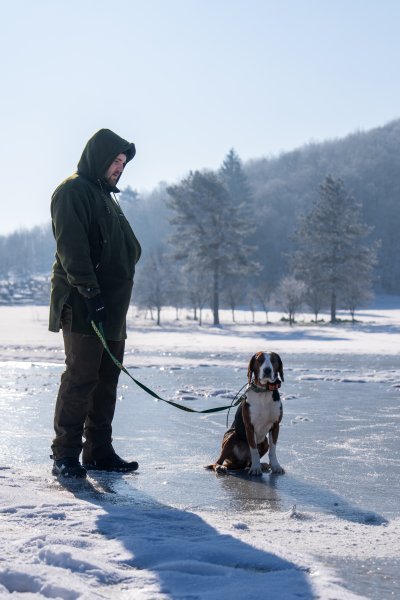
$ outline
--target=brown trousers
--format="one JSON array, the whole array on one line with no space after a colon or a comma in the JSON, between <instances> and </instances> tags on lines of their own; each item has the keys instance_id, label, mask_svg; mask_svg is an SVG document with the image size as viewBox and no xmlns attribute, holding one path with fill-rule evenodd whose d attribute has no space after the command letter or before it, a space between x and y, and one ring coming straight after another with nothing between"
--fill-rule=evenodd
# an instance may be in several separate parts
<instances>
[{"instance_id":1,"label":"brown trousers","mask_svg":"<svg viewBox=\"0 0 400 600\"><path fill-rule=\"evenodd\" d=\"M74 457L78 458L83 448L83 462L104 458L113 452L112 441L112 422L114 415L118 380L120 372L107 353L97 336L71 332L72 314L70 307L64 306L61 320L64 342L66 368L62 375L55 408L54 421L55 436L52 446L53 456L57 458ZM124 353L125 341L107 341L111 353L122 363Z\"/></svg>"}]
</instances>

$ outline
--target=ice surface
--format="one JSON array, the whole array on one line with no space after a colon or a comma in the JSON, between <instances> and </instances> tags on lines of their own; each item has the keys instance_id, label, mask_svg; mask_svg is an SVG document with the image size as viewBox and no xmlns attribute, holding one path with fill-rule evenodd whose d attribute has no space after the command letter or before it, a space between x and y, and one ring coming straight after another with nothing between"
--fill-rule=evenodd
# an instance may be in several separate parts
<instances>
[{"instance_id":1,"label":"ice surface","mask_svg":"<svg viewBox=\"0 0 400 600\"><path fill-rule=\"evenodd\" d=\"M0 308L1 332L25 320L26 340L4 338L0 351L0 404L2 419L0 487L0 597L65 598L206 599L275 597L284 600L294 598L394 598L399 596L400 512L399 394L400 374L394 339L398 339L400 311L376 311L365 316L367 329L326 328L320 333L304 326L292 331L279 325L254 331L251 324L216 331L212 328L186 328L178 324L156 331L147 323L136 324L130 334L126 364L134 368L133 375L163 396L199 409L228 404L245 382L250 346L254 351L263 346L280 352L285 365L285 383L282 388L284 416L277 453L287 475L250 478L245 474L216 476L202 467L217 457L226 422L226 412L209 415L187 414L149 397L122 374L114 428L114 444L120 455L139 459L141 469L132 475L99 474L82 482L60 482L50 475L49 447L52 436L52 413L62 367L61 336L47 337L43 318L30 319L28 307L12 311ZM341 339L347 338L349 346L340 352ZM377 336L384 352L370 351L377 346Z\"/></svg>"}]
</instances>

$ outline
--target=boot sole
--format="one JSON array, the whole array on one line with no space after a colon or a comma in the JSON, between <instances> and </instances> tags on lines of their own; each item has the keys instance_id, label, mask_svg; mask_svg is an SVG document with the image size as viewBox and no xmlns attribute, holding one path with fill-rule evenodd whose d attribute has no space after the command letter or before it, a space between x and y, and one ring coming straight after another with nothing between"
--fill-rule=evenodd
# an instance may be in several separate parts
<instances>
[{"instance_id":1,"label":"boot sole","mask_svg":"<svg viewBox=\"0 0 400 600\"><path fill-rule=\"evenodd\" d=\"M82 479L86 478L86 470L83 472L76 473L70 472L61 472L57 469L52 468L52 475L59 477L61 477L71 479Z\"/></svg>"},{"instance_id":2,"label":"boot sole","mask_svg":"<svg viewBox=\"0 0 400 600\"><path fill-rule=\"evenodd\" d=\"M128 467L108 467L102 466L104 467L94 465L86 464L82 465L85 467L86 471L94 471L115 472L124 473L137 471L139 466L138 464Z\"/></svg>"}]
</instances>

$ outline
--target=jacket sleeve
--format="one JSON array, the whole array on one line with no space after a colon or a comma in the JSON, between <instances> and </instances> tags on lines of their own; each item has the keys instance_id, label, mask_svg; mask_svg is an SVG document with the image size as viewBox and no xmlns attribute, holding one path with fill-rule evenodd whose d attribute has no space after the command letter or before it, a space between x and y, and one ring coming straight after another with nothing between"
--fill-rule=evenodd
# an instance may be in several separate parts
<instances>
[{"instance_id":1,"label":"jacket sleeve","mask_svg":"<svg viewBox=\"0 0 400 600\"><path fill-rule=\"evenodd\" d=\"M77 288L81 294L89 297L100 291L95 271L91 257L88 233L91 219L91 206L88 198L76 190L67 187L55 193L51 205L51 211L54 235L56 242L56 251L62 267L66 273L69 284Z\"/></svg>"}]
</instances>

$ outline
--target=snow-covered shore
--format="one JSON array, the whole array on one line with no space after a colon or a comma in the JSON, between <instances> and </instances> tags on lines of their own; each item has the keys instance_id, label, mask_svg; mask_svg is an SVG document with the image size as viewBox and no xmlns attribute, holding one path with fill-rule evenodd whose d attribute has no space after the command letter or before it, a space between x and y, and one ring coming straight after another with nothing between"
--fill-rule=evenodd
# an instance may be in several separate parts
<instances>
[{"instance_id":1,"label":"snow-covered shore","mask_svg":"<svg viewBox=\"0 0 400 600\"><path fill-rule=\"evenodd\" d=\"M263 313L256 313L256 319L253 324L251 312L236 311L236 322L232 324L231 311L221 311L222 328L210 326L210 316L203 327L188 318L191 313L182 312L179 320L175 320L175 311L167 308L162 315L164 320L160 327L133 307L129 312L127 348L127 364L147 365L150 357L159 363L178 362L192 364L191 355L203 354L207 357L211 354L227 353L232 357L252 354L256 348L270 347L283 354L313 353L318 354L376 354L398 355L399 351L400 308L396 308L397 298L384 297L383 308L376 307L359 312L355 325L348 322L348 314L338 314L346 322L330 326L327 315L321 315L327 320L316 325L311 323L312 315L298 314L296 326L291 327L282 320L282 313L270 312L268 325ZM53 362L63 361L62 336L47 331L48 319L48 308L44 306L2 306L0 310L1 327L0 344L0 359L13 360L49 360ZM217 362L219 357L213 356Z\"/></svg>"},{"instance_id":2,"label":"snow-covered shore","mask_svg":"<svg viewBox=\"0 0 400 600\"><path fill-rule=\"evenodd\" d=\"M63 359L61 336L47 332L47 307L0 307L0 401L3 417L0 506L0 597L49 598L217 599L243 597L247 598L310 599L394 598L399 595L400 518L397 497L400 454L395 435L399 417L400 369L396 369L399 346L400 304L361 311L356 325L299 324L291 328L273 313L267 326L260 313L254 325L249 314L237 314L237 324L230 324L228 313L222 315L223 328L201 327L186 319L177 322L167 312L161 329L131 311L125 364L165 395L206 407L210 401L226 403L245 377L246 361L255 350L267 348L281 353L286 367L284 422L279 451L288 473L280 478L267 475L256 481L245 477L216 477L201 468L216 454L225 425L225 416L190 416L139 395L127 379L122 379L114 431L116 446L125 456L134 451L142 467L134 476L100 475L83 482L60 483L51 476L47 449L51 439L52 411ZM380 401L376 417L371 409L378 389Z\"/></svg>"}]
</instances>

